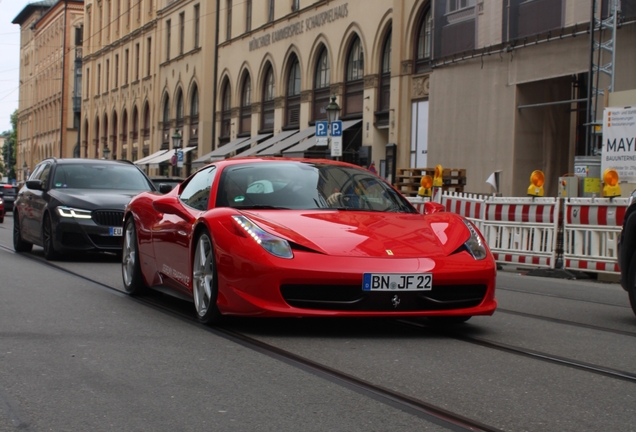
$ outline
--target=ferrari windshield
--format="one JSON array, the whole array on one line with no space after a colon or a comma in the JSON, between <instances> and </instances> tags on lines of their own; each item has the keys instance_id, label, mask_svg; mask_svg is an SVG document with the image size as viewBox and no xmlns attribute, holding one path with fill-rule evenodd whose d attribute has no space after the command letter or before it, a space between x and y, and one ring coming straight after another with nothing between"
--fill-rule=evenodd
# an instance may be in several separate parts
<instances>
[{"instance_id":1,"label":"ferrari windshield","mask_svg":"<svg viewBox=\"0 0 636 432\"><path fill-rule=\"evenodd\" d=\"M376 175L360 168L324 163L312 163L288 161L245 164L228 167L223 172L217 194L217 206L227 206L237 208L320 209L329 209L392 212L414 212L413 207L387 183Z\"/></svg>"},{"instance_id":2,"label":"ferrari windshield","mask_svg":"<svg viewBox=\"0 0 636 432\"><path fill-rule=\"evenodd\" d=\"M58 165L55 171L53 184L53 188L62 189L122 190L145 191L153 190L146 178L135 166L123 164L101 164L98 162L86 162L85 164L77 163L62 165Z\"/></svg>"}]
</instances>

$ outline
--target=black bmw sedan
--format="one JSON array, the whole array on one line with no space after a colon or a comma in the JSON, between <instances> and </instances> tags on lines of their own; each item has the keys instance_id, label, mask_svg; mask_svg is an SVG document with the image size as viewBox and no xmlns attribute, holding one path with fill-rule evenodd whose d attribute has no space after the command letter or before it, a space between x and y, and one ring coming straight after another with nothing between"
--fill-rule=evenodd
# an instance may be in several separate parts
<instances>
[{"instance_id":1,"label":"black bmw sedan","mask_svg":"<svg viewBox=\"0 0 636 432\"><path fill-rule=\"evenodd\" d=\"M57 258L64 253L75 251L103 251L120 252L122 247L121 242L124 209L132 197L143 191L156 191L155 186L139 168L130 162L89 159L59 159L51 158L38 163L26 184L20 189L14 207L13 245L16 252L26 252L31 250L34 244L43 247L46 259L51 260Z\"/></svg>"}]
</instances>

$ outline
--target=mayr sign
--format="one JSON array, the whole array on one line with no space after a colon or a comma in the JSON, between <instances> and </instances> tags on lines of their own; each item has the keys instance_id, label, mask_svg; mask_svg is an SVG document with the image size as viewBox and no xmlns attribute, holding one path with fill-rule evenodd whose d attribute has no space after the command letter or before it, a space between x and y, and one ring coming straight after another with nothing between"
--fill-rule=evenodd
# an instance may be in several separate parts
<instances>
[{"instance_id":1,"label":"mayr sign","mask_svg":"<svg viewBox=\"0 0 636 432\"><path fill-rule=\"evenodd\" d=\"M608 168L616 168L620 180L632 183L636 183L636 108L607 108L604 110L603 123L603 144L601 162L601 172L603 173Z\"/></svg>"},{"instance_id":2,"label":"mayr sign","mask_svg":"<svg viewBox=\"0 0 636 432\"><path fill-rule=\"evenodd\" d=\"M311 30L333 22L337 20L348 16L348 2L342 5L334 7L324 12L318 13L303 20L299 20L282 28L278 29L259 37L253 38L249 43L249 50L251 51L268 46L273 43L304 33L307 30Z\"/></svg>"}]
</instances>

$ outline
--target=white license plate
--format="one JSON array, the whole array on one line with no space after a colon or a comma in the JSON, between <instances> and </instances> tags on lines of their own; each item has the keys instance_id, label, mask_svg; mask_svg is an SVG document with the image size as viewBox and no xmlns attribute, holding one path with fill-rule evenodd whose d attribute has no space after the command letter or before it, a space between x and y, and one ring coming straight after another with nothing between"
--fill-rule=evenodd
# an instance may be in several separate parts
<instances>
[{"instance_id":1,"label":"white license plate","mask_svg":"<svg viewBox=\"0 0 636 432\"><path fill-rule=\"evenodd\" d=\"M433 275L429 273L405 274L383 273L364 273L363 278L363 291L430 291L432 288Z\"/></svg>"},{"instance_id":2,"label":"white license plate","mask_svg":"<svg viewBox=\"0 0 636 432\"><path fill-rule=\"evenodd\" d=\"M121 227L110 227L110 236L122 236L123 234L123 228Z\"/></svg>"}]
</instances>

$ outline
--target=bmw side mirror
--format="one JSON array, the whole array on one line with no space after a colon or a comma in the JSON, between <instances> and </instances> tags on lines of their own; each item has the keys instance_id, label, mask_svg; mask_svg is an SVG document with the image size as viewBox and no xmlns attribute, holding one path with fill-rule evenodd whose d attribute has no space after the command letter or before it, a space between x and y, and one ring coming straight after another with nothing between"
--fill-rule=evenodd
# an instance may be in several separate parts
<instances>
[{"instance_id":1,"label":"bmw side mirror","mask_svg":"<svg viewBox=\"0 0 636 432\"><path fill-rule=\"evenodd\" d=\"M163 194L170 192L173 188L173 186L169 184L161 183L159 185L159 192Z\"/></svg>"},{"instance_id":2,"label":"bmw side mirror","mask_svg":"<svg viewBox=\"0 0 636 432\"><path fill-rule=\"evenodd\" d=\"M26 182L26 186L30 189L35 190L41 190L43 189L43 185L41 180L29 180Z\"/></svg>"}]
</instances>

